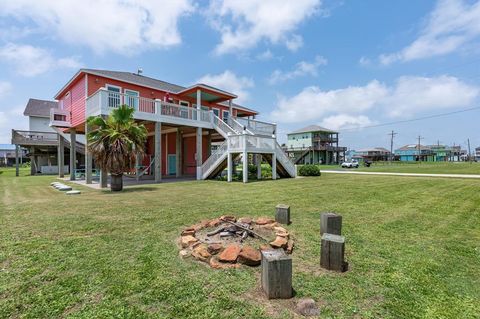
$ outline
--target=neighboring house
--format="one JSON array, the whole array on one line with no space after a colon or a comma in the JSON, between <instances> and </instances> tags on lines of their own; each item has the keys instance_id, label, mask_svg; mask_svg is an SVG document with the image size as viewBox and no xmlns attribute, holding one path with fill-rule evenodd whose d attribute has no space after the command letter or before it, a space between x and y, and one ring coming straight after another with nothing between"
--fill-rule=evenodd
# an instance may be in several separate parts
<instances>
[{"instance_id":1,"label":"neighboring house","mask_svg":"<svg viewBox=\"0 0 480 319\"><path fill-rule=\"evenodd\" d=\"M0 167L11 167L15 165L16 157L16 149L15 145L9 144L0 144ZM19 155L18 153L20 164L22 164L27 161L26 156L26 151L23 149L19 149Z\"/></svg>"},{"instance_id":2,"label":"neighboring house","mask_svg":"<svg viewBox=\"0 0 480 319\"><path fill-rule=\"evenodd\" d=\"M451 147L443 145L437 144L435 145L430 145L428 146L432 151L434 155L434 161L440 162L441 161L449 161L451 158L452 151Z\"/></svg>"},{"instance_id":3,"label":"neighboring house","mask_svg":"<svg viewBox=\"0 0 480 319\"><path fill-rule=\"evenodd\" d=\"M394 151L394 154L398 157L400 161L412 162L413 161L434 161L435 157L433 152L428 146L413 144L409 144L411 145L406 145Z\"/></svg>"},{"instance_id":4,"label":"neighboring house","mask_svg":"<svg viewBox=\"0 0 480 319\"><path fill-rule=\"evenodd\" d=\"M478 148L475 148L475 159L476 161L480 161L480 147L476 147Z\"/></svg>"},{"instance_id":5,"label":"neighboring house","mask_svg":"<svg viewBox=\"0 0 480 319\"><path fill-rule=\"evenodd\" d=\"M272 177L283 176L295 176L295 168L275 139L276 125L254 120L258 112L232 102L237 96L232 93L200 83L185 87L141 75L136 73L88 69L80 69L60 90L54 97L58 102L58 108L52 108L50 125L71 135L72 142L86 133L86 117L99 115L108 116L112 110L123 104L127 104L135 109L134 118L146 126L148 133L145 156L136 164L136 176L149 176L159 182L165 176L175 177L190 176L200 179L213 178L228 167L228 180L232 179L231 174L234 160L241 155L245 165L250 153L261 156L272 165ZM92 165L91 157L87 152L85 161L86 183L91 183ZM101 174L101 186L106 187L106 174ZM70 167L79 168L76 160L70 158ZM244 174L244 182L248 181L248 174Z\"/></svg>"},{"instance_id":6,"label":"neighboring house","mask_svg":"<svg viewBox=\"0 0 480 319\"><path fill-rule=\"evenodd\" d=\"M29 130L12 130L12 144L28 150L26 156L30 157L32 175L41 174L55 174L59 173L58 167L59 147L59 140L62 139L62 146L61 153L64 158L61 162L69 161L69 154L64 150L70 147L69 136L50 127L50 118L51 110L59 108L57 101L51 101L36 99L29 99L23 114L29 118ZM83 161L83 154L84 144L84 139L81 139L78 143L76 159ZM64 165L64 172L69 173L69 167Z\"/></svg>"},{"instance_id":7,"label":"neighboring house","mask_svg":"<svg viewBox=\"0 0 480 319\"><path fill-rule=\"evenodd\" d=\"M384 148L380 147L375 147L377 148L367 148L356 150L352 156L352 159L356 160L360 162L369 161L373 162L378 161L386 161L390 160L391 156L391 152L388 150Z\"/></svg>"},{"instance_id":8,"label":"neighboring house","mask_svg":"<svg viewBox=\"0 0 480 319\"><path fill-rule=\"evenodd\" d=\"M287 141L285 150L294 161L297 164L329 164L338 163L345 157L346 147L338 147L338 132L321 127L317 125L311 125L287 134Z\"/></svg>"}]
</instances>

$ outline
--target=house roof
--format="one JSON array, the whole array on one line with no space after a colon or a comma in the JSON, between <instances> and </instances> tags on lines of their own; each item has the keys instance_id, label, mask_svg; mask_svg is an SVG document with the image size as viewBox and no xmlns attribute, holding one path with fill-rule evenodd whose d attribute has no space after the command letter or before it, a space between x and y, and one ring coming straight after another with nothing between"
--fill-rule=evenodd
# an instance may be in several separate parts
<instances>
[{"instance_id":1,"label":"house roof","mask_svg":"<svg viewBox=\"0 0 480 319\"><path fill-rule=\"evenodd\" d=\"M311 132L326 132L333 133L337 133L339 132L335 131L316 125L310 125L303 128L293 131L287 134L293 134Z\"/></svg>"},{"instance_id":2,"label":"house roof","mask_svg":"<svg viewBox=\"0 0 480 319\"><path fill-rule=\"evenodd\" d=\"M412 149L418 150L418 144L408 144L410 145L406 145L396 150L414 150ZM424 145L420 145L420 150L430 150L430 147Z\"/></svg>"},{"instance_id":3,"label":"house roof","mask_svg":"<svg viewBox=\"0 0 480 319\"><path fill-rule=\"evenodd\" d=\"M357 150L355 151L358 152L373 152L377 151L390 153L390 151L385 148L381 147L376 147L374 148L365 148Z\"/></svg>"},{"instance_id":4,"label":"house roof","mask_svg":"<svg viewBox=\"0 0 480 319\"><path fill-rule=\"evenodd\" d=\"M188 88L186 87L160 80L146 76L131 72L117 71L94 69L83 68L78 71L62 89L54 97L56 100L65 90L81 73L85 73L113 79L120 81L155 89L175 94L180 94L183 92L198 86L202 87L208 90L218 92L230 98L236 98L237 96L233 94L217 88L203 84L197 84ZM240 105L232 102L232 106L237 109L257 114L258 112L249 108ZM228 106L228 102L218 103L220 104Z\"/></svg>"},{"instance_id":5,"label":"house roof","mask_svg":"<svg viewBox=\"0 0 480 319\"><path fill-rule=\"evenodd\" d=\"M25 109L23 114L26 116L47 117L46 118L50 117L50 109L54 108L58 108L58 104L56 101L42 100L38 99L34 99L30 98L28 102Z\"/></svg>"}]
</instances>

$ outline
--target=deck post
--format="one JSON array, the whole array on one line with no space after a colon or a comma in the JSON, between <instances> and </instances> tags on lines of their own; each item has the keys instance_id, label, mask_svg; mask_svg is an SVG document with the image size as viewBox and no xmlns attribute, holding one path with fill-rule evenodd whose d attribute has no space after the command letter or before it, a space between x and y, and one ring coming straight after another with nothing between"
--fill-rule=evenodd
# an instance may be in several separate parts
<instances>
[{"instance_id":1,"label":"deck post","mask_svg":"<svg viewBox=\"0 0 480 319\"><path fill-rule=\"evenodd\" d=\"M162 150L161 131L161 122L155 122L155 139L154 143L155 143L154 164L155 169L154 170L155 178L155 182L161 182L162 178L162 153L161 148Z\"/></svg>"},{"instance_id":2,"label":"deck post","mask_svg":"<svg viewBox=\"0 0 480 319\"><path fill-rule=\"evenodd\" d=\"M272 170L272 179L275 180L277 179L277 175L276 162L276 155L274 152L272 155L272 166L271 164Z\"/></svg>"},{"instance_id":3,"label":"deck post","mask_svg":"<svg viewBox=\"0 0 480 319\"><path fill-rule=\"evenodd\" d=\"M135 150L135 171L136 181L138 182L140 179L141 168L140 170L141 159L140 154Z\"/></svg>"},{"instance_id":4,"label":"deck post","mask_svg":"<svg viewBox=\"0 0 480 319\"><path fill-rule=\"evenodd\" d=\"M19 146L17 143L15 146L15 160L16 174L17 178L19 175ZM5 164L7 164L6 162Z\"/></svg>"},{"instance_id":5,"label":"deck post","mask_svg":"<svg viewBox=\"0 0 480 319\"><path fill-rule=\"evenodd\" d=\"M227 181L230 182L232 181L232 174L233 170L232 163L232 153L230 152L228 152L227 157Z\"/></svg>"},{"instance_id":6,"label":"deck post","mask_svg":"<svg viewBox=\"0 0 480 319\"><path fill-rule=\"evenodd\" d=\"M232 120L231 119L233 116L233 110L232 99L230 99L229 102L229 114L228 121L229 123L227 124L231 125Z\"/></svg>"},{"instance_id":7,"label":"deck post","mask_svg":"<svg viewBox=\"0 0 480 319\"><path fill-rule=\"evenodd\" d=\"M61 178L65 177L64 176L64 139L62 135L58 133L58 137L57 156L58 176Z\"/></svg>"},{"instance_id":8,"label":"deck post","mask_svg":"<svg viewBox=\"0 0 480 319\"><path fill-rule=\"evenodd\" d=\"M177 129L176 136L176 176L178 179L181 175L181 167L182 167L181 163L183 162L181 159L181 149L182 137L180 129Z\"/></svg>"},{"instance_id":9,"label":"deck post","mask_svg":"<svg viewBox=\"0 0 480 319\"><path fill-rule=\"evenodd\" d=\"M262 164L262 156L261 154L257 154L256 156L257 172L257 179L260 180L262 179L261 162Z\"/></svg>"},{"instance_id":10,"label":"deck post","mask_svg":"<svg viewBox=\"0 0 480 319\"><path fill-rule=\"evenodd\" d=\"M88 135L89 131L88 129L88 125L86 122L85 127L85 176L86 184L92 184L92 176L93 164L92 155L88 147L89 146L88 139Z\"/></svg>"},{"instance_id":11,"label":"deck post","mask_svg":"<svg viewBox=\"0 0 480 319\"><path fill-rule=\"evenodd\" d=\"M31 170L30 175L36 175L36 170L35 153L35 147L32 146L30 149L30 162Z\"/></svg>"},{"instance_id":12,"label":"deck post","mask_svg":"<svg viewBox=\"0 0 480 319\"><path fill-rule=\"evenodd\" d=\"M70 180L73 181L75 180L76 159L76 130L71 128L70 133Z\"/></svg>"},{"instance_id":13,"label":"deck post","mask_svg":"<svg viewBox=\"0 0 480 319\"><path fill-rule=\"evenodd\" d=\"M248 155L247 151L245 151L243 152L242 161L243 166L242 171L243 179L243 183L247 183L248 181Z\"/></svg>"},{"instance_id":14,"label":"deck post","mask_svg":"<svg viewBox=\"0 0 480 319\"><path fill-rule=\"evenodd\" d=\"M197 165L196 174L197 180L201 180L202 178L201 172L202 160L202 154L203 156L202 147L202 129L201 127L197 127L196 134L196 167ZM201 90L197 88L197 104L196 102L197 110L197 118L200 122L201 118Z\"/></svg>"}]
</instances>

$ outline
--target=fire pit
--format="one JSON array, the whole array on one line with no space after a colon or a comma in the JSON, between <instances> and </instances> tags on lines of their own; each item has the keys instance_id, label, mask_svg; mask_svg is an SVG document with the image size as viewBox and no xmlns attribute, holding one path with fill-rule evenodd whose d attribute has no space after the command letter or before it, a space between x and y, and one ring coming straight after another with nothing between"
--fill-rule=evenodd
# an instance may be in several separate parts
<instances>
[{"instance_id":1,"label":"fire pit","mask_svg":"<svg viewBox=\"0 0 480 319\"><path fill-rule=\"evenodd\" d=\"M218 218L201 222L183 230L179 240L181 248L180 255L185 258L192 256L195 260L209 264L213 268L237 268L242 264L250 266L260 266L261 258L260 250L283 249L288 253L292 253L294 244L293 240L287 229L283 227L272 219L264 217L257 218L256 220L246 217L237 219L235 216L225 215Z\"/></svg>"}]
</instances>

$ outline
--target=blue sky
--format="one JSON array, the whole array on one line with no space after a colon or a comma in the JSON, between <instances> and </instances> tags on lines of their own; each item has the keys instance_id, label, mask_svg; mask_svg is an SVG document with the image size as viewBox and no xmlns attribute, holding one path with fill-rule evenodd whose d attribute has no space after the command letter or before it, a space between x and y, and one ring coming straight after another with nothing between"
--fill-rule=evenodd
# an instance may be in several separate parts
<instances>
[{"instance_id":1,"label":"blue sky","mask_svg":"<svg viewBox=\"0 0 480 319\"><path fill-rule=\"evenodd\" d=\"M388 131L397 131L395 147L415 143L418 135L424 136L423 143L466 144L469 137L473 148L480 145L478 125L480 109L427 120L372 128L362 127L466 109L480 106L480 1L458 0L422 1L384 0L345 1L321 0L282 1L278 0L252 1L215 0L207 1L181 0L158 1L102 0L68 1L0 0L0 143L9 143L11 128L27 128L27 121L21 114L29 97L50 99L80 67L133 71L142 66L145 75L183 85L201 81L239 94L239 102L261 112L260 119L277 122L279 141L284 141L286 132L312 123L340 130L341 144L351 148L389 146Z\"/></svg>"}]
</instances>

